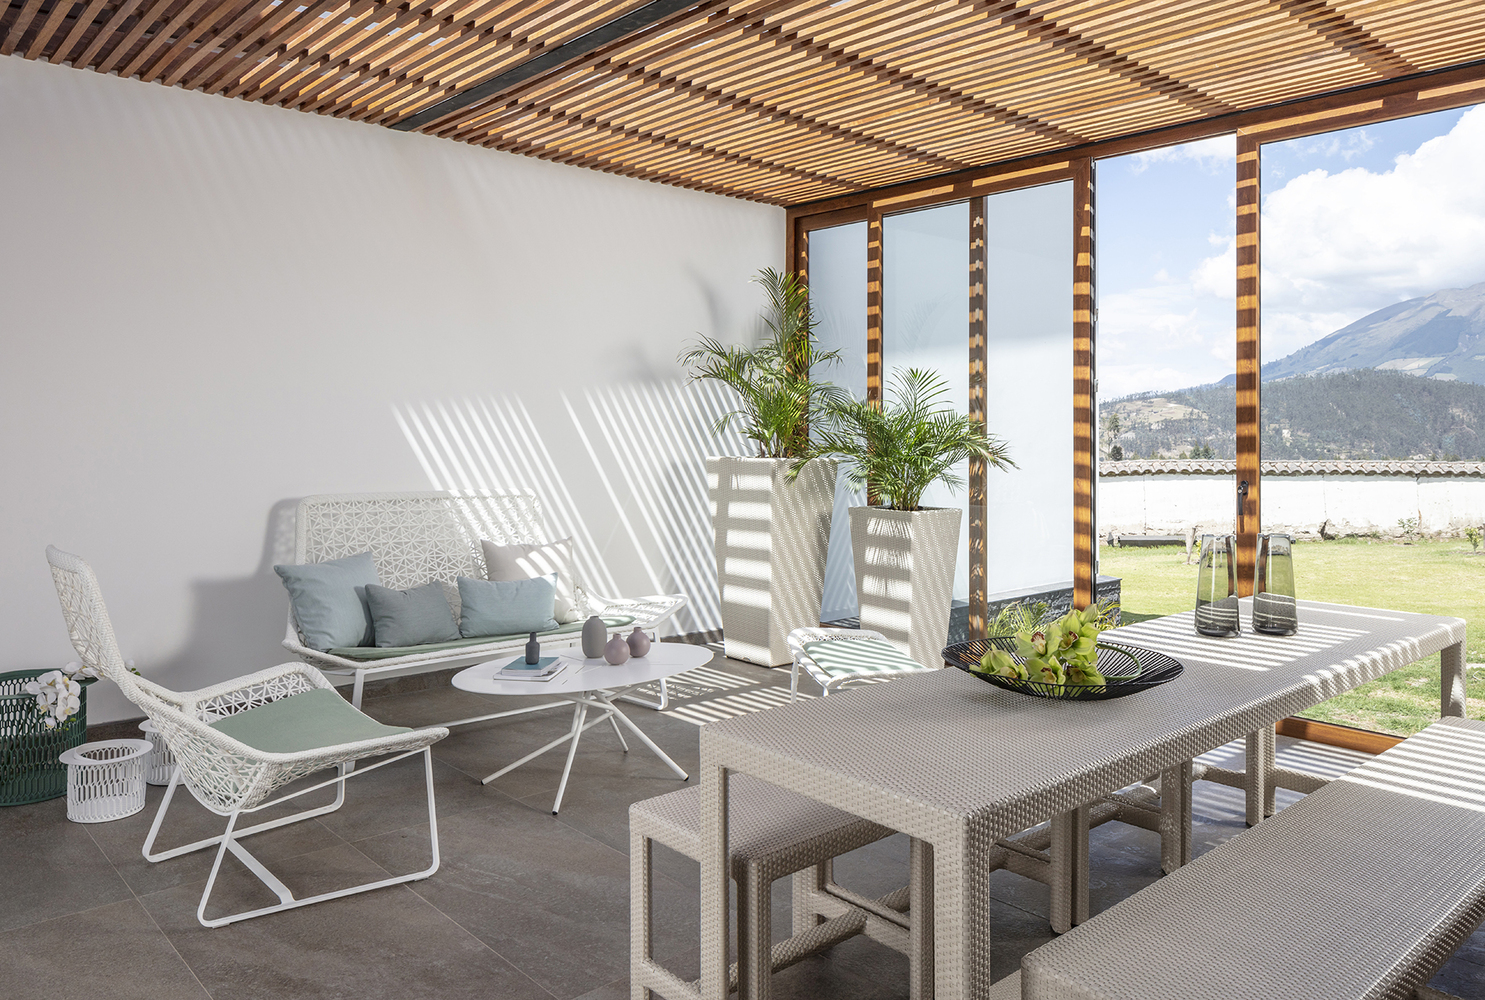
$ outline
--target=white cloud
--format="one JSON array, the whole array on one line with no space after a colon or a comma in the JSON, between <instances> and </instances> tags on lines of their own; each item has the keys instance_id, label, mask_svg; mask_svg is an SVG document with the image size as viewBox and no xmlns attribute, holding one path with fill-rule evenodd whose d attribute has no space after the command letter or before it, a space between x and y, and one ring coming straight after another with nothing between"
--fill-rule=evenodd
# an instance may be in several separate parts
<instances>
[{"instance_id":1,"label":"white cloud","mask_svg":"<svg viewBox=\"0 0 1485 1000\"><path fill-rule=\"evenodd\" d=\"M1235 163L1235 138L1229 135L1164 147L1134 154L1130 157L1132 173L1141 173L1155 162L1193 161L1210 170L1226 168Z\"/></svg>"},{"instance_id":2,"label":"white cloud","mask_svg":"<svg viewBox=\"0 0 1485 1000\"><path fill-rule=\"evenodd\" d=\"M1485 280L1485 186L1479 183L1480 164L1485 162L1485 105L1464 113L1450 132L1395 158L1392 168L1380 173L1357 167L1333 172L1318 168L1273 186L1264 199L1262 217L1264 359L1274 361L1391 303ZM1216 253L1199 261L1183 278L1101 295L1099 379L1103 398L1152 389L1173 389L1215 380L1233 370L1236 242L1229 231L1209 236ZM1374 137L1356 132L1299 140L1299 156L1348 160L1374 146ZM1181 159L1213 164L1224 152L1214 141L1141 153L1144 163Z\"/></svg>"},{"instance_id":3,"label":"white cloud","mask_svg":"<svg viewBox=\"0 0 1485 1000\"><path fill-rule=\"evenodd\" d=\"M1358 167L1332 173L1319 168L1291 179L1264 199L1262 221L1265 356L1274 360L1387 304L1485 280L1485 188L1479 184L1479 164L1485 160L1485 106L1467 111L1448 134L1424 142L1414 153L1398 155L1392 169L1378 174Z\"/></svg>"},{"instance_id":4,"label":"white cloud","mask_svg":"<svg viewBox=\"0 0 1485 1000\"><path fill-rule=\"evenodd\" d=\"M1233 303L1213 296L1198 294L1188 282L1134 289L1102 296L1099 307L1098 352L1099 393L1104 400L1152 389L1176 389L1215 381L1234 371Z\"/></svg>"}]
</instances>

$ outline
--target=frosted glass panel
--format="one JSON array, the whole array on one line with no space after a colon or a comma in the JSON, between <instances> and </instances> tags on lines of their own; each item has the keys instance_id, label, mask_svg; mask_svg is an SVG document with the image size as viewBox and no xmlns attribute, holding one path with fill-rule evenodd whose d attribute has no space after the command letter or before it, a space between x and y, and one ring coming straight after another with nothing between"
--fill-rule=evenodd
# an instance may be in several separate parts
<instances>
[{"instance_id":1,"label":"frosted glass panel","mask_svg":"<svg viewBox=\"0 0 1485 1000\"><path fill-rule=\"evenodd\" d=\"M816 334L822 349L842 351L840 363L819 365L812 375L843 387L858 398L864 398L866 386L866 222L812 231L809 238L809 267L811 307L817 322ZM842 475L838 478L820 620L831 621L855 616L858 611L847 508L866 504L864 491L851 490Z\"/></svg>"},{"instance_id":2,"label":"frosted glass panel","mask_svg":"<svg viewBox=\"0 0 1485 1000\"><path fill-rule=\"evenodd\" d=\"M987 593L992 594L1068 583L1073 571L1072 328L1072 184L1060 182L986 197L987 259L987 421L990 432L1006 441L1018 468L1005 472L990 470L987 483ZM964 270L954 271L962 300Z\"/></svg>"},{"instance_id":3,"label":"frosted glass panel","mask_svg":"<svg viewBox=\"0 0 1485 1000\"><path fill-rule=\"evenodd\" d=\"M895 369L921 368L935 371L945 379L950 389L941 401L961 412L968 411L968 244L969 204L959 203L883 218L883 361L884 389ZM957 507L964 511L954 589L955 600L968 599L968 536L967 489L951 490L937 483L924 493L921 503L927 507ZM967 462L955 469L960 479L968 480Z\"/></svg>"}]
</instances>

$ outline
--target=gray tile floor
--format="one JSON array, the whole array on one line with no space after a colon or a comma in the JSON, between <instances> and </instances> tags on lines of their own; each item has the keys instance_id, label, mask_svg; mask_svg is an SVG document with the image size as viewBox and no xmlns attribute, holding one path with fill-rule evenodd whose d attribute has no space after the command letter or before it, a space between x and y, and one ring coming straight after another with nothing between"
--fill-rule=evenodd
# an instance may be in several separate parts
<instances>
[{"instance_id":1,"label":"gray tile floor","mask_svg":"<svg viewBox=\"0 0 1485 1000\"><path fill-rule=\"evenodd\" d=\"M63 800L0 810L0 999L94 997L108 1000L378 998L622 998L628 995L627 808L631 802L680 787L671 773L640 746L625 755L608 729L592 729L582 744L560 817L549 812L564 756L555 752L485 787L476 779L566 731L565 711L464 727L433 748L443 866L431 879L207 931L196 922L195 911L210 862L209 851L151 866L138 853L162 790L151 789L146 811L122 821L90 826L67 823ZM320 891L427 864L420 772L410 760L352 781L347 805L339 812L254 837L250 846L296 891ZM784 998L905 997L906 959L859 937L775 976L775 994ZM710 668L733 687L696 699L671 716L633 707L631 716L685 768L698 764L698 720L775 702L788 674L719 659ZM1146 831L1111 823L1092 833L1093 910L1102 909L1158 878L1158 837ZM657 951L678 973L696 974L696 864L658 849ZM1000 871L993 876L996 977L1013 972L1024 953L1048 940L1046 887ZM444 689L374 699L367 709L385 721L414 724L481 714L493 700ZM906 882L907 844L898 836L848 855L836 864L842 883L878 896ZM1198 854L1242 829L1242 799L1236 791L1201 782L1196 791ZM1435 979L1435 986L1465 998L1485 996L1485 933L1477 933ZM186 798L169 818L162 842L175 845L219 831L222 823ZM230 858L214 906L266 905L274 898ZM1344 771L1353 757L1331 749L1287 742L1281 751L1293 766ZM787 880L775 884L775 929L787 934Z\"/></svg>"}]
</instances>

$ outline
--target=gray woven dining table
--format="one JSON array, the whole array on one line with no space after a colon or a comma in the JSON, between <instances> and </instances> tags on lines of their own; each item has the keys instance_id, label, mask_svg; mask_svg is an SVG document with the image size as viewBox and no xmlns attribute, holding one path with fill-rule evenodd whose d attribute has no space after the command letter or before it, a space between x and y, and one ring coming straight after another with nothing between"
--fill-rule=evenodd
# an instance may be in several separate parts
<instances>
[{"instance_id":1,"label":"gray woven dining table","mask_svg":"<svg viewBox=\"0 0 1485 1000\"><path fill-rule=\"evenodd\" d=\"M1464 623L1463 619L1300 601L1300 634L1288 638L1245 634L1227 640L1196 636L1188 613L1128 627L1110 638L1169 652L1185 666L1184 674L1165 685L1123 698L1098 701L1054 701L1001 690L957 669L933 672L713 723L701 730L701 1000L726 1000L728 936L726 773L735 771L755 776L904 833L930 846L933 860L932 905L932 969L914 968L913 995L948 1000L992 997L987 857L998 839L1051 819L1055 849L1075 831L1078 811L1095 800L1147 777L1181 767L1200 755L1433 653L1441 652L1442 715L1464 715Z\"/></svg>"}]
</instances>

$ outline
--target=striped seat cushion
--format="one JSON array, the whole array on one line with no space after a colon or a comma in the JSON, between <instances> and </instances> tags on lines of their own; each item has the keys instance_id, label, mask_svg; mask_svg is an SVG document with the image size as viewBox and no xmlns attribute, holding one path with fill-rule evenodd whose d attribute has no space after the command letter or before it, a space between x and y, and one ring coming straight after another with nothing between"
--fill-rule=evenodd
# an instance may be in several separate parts
<instances>
[{"instance_id":1,"label":"striped seat cushion","mask_svg":"<svg viewBox=\"0 0 1485 1000\"><path fill-rule=\"evenodd\" d=\"M802 648L820 668L831 677L838 677L889 672L920 671L932 669L909 658L889 642L881 639L856 639L817 640L805 643Z\"/></svg>"}]
</instances>

